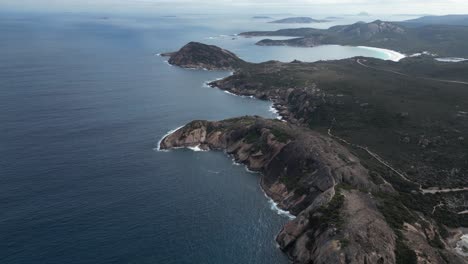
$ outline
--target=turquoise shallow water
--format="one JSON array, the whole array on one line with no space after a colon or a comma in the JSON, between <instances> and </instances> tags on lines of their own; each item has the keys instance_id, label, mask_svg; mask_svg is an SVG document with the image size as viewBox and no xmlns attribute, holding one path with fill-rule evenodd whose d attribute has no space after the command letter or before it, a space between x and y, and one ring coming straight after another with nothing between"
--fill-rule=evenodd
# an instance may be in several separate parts
<instances>
[{"instance_id":1,"label":"turquoise shallow water","mask_svg":"<svg viewBox=\"0 0 468 264\"><path fill-rule=\"evenodd\" d=\"M254 114L272 118L274 114L268 111L271 103L229 95L219 90L203 87L204 82L225 76L228 72L214 72L187 70L169 66L156 53L175 50L188 41L195 40L228 48L251 62L272 59L291 60L295 58L311 61L358 55L383 56L349 47L323 47L315 49L265 48L253 46L254 39L234 39L220 36L265 26L259 22L239 19L230 24L223 18L151 18L111 17L107 19L91 15L69 15L4 14L0 22L0 83L0 156L0 241L0 263L287 263L287 259L276 246L273 238L288 219L271 210L271 205L258 186L258 175L249 173L241 166L234 165L223 153L183 150L160 152L154 150L159 139L168 131L194 119L214 120L243 115Z\"/></svg>"}]
</instances>

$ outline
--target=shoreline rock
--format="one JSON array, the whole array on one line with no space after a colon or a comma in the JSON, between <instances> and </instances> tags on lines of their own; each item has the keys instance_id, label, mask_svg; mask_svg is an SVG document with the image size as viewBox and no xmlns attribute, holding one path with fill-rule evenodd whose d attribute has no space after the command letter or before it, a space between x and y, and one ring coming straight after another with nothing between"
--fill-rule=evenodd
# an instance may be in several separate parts
<instances>
[{"instance_id":1,"label":"shoreline rock","mask_svg":"<svg viewBox=\"0 0 468 264\"><path fill-rule=\"evenodd\" d=\"M260 184L265 193L277 203L279 208L290 212L297 217L284 226L276 239L282 250L298 263L305 263L313 259L319 263L327 263L332 260L343 260L342 254L356 260L348 263L359 263L364 258L371 260L379 258L391 260L381 263L393 263L394 255L393 243L375 243L376 251L370 255L357 253L363 251L364 245L357 241L349 250L342 250L337 243L343 236L352 236L357 224L353 219L361 214L349 213L346 217L346 223L353 223L339 231L335 225L326 226L310 224L324 213L320 211L336 196L337 189L342 184L352 186L357 189L372 191L394 191L388 184L376 185L371 181L367 170L360 164L359 159L332 139L315 132L279 121L246 116L214 122L197 120L190 123L161 140L161 149L166 149L197 146L205 150L224 150L238 162L246 165L249 170L257 171L262 174ZM361 224L377 225L376 232L394 240L394 234L374 205L370 206L373 202L362 191L345 191L343 208L336 209L345 212L358 202L362 204L356 211L366 211L367 221L359 220ZM319 255L311 255L311 244L318 249ZM316 238L324 244L313 244Z\"/></svg>"}]
</instances>

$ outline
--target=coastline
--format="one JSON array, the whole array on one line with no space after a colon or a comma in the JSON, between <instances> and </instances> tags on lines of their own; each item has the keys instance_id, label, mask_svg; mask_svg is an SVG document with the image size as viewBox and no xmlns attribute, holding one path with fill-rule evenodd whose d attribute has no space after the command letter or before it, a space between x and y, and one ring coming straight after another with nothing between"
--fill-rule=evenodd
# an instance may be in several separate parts
<instances>
[{"instance_id":1,"label":"coastline","mask_svg":"<svg viewBox=\"0 0 468 264\"><path fill-rule=\"evenodd\" d=\"M407 57L406 55L393 50L386 49L373 47L363 46L357 46L358 48L375 51L380 52L386 55L387 57L388 58L383 60L390 60L396 62L400 61L402 59Z\"/></svg>"},{"instance_id":2,"label":"coastline","mask_svg":"<svg viewBox=\"0 0 468 264\"><path fill-rule=\"evenodd\" d=\"M280 208L275 198L279 200L279 195L273 193L266 188L263 183L264 174L256 171L252 171L246 164L239 163L234 156L228 154L224 151L233 161L233 165L244 165L247 172L252 173L260 173L260 188L265 197L266 197L271 210L277 214L286 217L290 220L297 218L288 211ZM221 77L214 80L209 81L205 81L202 86L208 88L215 88L228 94L234 96L259 100L261 100L252 95L248 96L243 95L239 95L208 84L216 81L221 80L227 77L234 75L232 70L227 76ZM170 135L174 133L185 126L185 124L169 131L158 140L157 146L154 150L161 152L167 152L171 150L161 149L161 144L164 139ZM275 118L284 122L287 122L279 113L278 109L275 108L275 101L270 100L271 104L268 111L275 114ZM212 150L206 150L202 149L198 146L193 147L189 147L185 148L196 152L206 152ZM164 62L172 67L175 66L166 61ZM190 68L192 70L208 70L204 69ZM176 149L183 149L181 148L173 148Z\"/></svg>"},{"instance_id":3,"label":"coastline","mask_svg":"<svg viewBox=\"0 0 468 264\"><path fill-rule=\"evenodd\" d=\"M271 192L264 184L264 179L265 175L258 171L254 171L249 168L249 166L243 163L239 163L235 156L229 154L225 151L223 151L227 157L231 157L234 166L238 166L243 165L246 171L250 173L260 174L260 178L259 182L260 188L265 197L266 197L272 211L276 212L278 215L287 217L289 220L293 220L297 217L288 211L281 208L276 200L280 200L281 195ZM207 150L200 148L200 144L194 147L183 147L167 149L161 149L161 142L167 137L173 133L184 127L184 125L175 129L171 130L162 137L158 142L158 146L154 149L161 152L168 152L174 149L186 149L191 150L195 152L201 152L216 151L216 149L209 149Z\"/></svg>"},{"instance_id":4,"label":"coastline","mask_svg":"<svg viewBox=\"0 0 468 264\"><path fill-rule=\"evenodd\" d=\"M242 89L244 83L237 84L230 79L225 81L211 82L205 82L203 86L206 87L217 88L230 95L243 97L254 98L261 100L268 100L273 103L268 110L275 115L277 119L293 124L299 123L288 107L290 103L289 99L284 99L285 92L279 89L268 92L261 91L257 92L247 89ZM251 171L249 167L251 163L244 161L243 164L248 172L261 173L259 183L262 191L267 199L271 209L279 215L288 217L290 222L297 224L302 218L303 214L299 214L295 209L284 203L289 194L294 194L293 189L290 192L283 183L270 185L269 179L271 175L264 164L260 167L254 165L256 171ZM397 62L406 57L406 55L390 50L370 47L358 46L359 48L376 51L379 55L384 54L389 60ZM285 235L290 235L284 229L277 235L277 240L282 250L287 253L289 257L294 258L293 252L289 244L284 244L285 239L289 239ZM210 141L206 139L208 136L208 128L204 127L205 134L198 138L196 143L192 141L186 141L186 145L191 145L200 144L206 151L210 151ZM221 150L218 148L226 148L226 145L221 145L214 143L212 150ZM289 212L282 209L281 207L288 208L300 217L297 220L293 221L296 217ZM229 155L226 150L224 152L233 158L233 164L240 165L235 155ZM172 140L164 141L165 137L161 141L165 148L172 145L167 143ZM197 151L200 147L200 145L186 148ZM293 246L298 248L303 249L299 241ZM299 94L291 94L294 96ZM186 138L185 133L183 138ZM466 239L461 242L466 242ZM382 60L386 59L378 58Z\"/></svg>"},{"instance_id":5,"label":"coastline","mask_svg":"<svg viewBox=\"0 0 468 264\"><path fill-rule=\"evenodd\" d=\"M160 148L161 144L164 139L165 138L175 132L184 127L186 125L183 125L169 131L164 135L161 138L158 142L156 148L153 149L153 150L161 152L166 152L169 150L163 150Z\"/></svg>"}]
</instances>

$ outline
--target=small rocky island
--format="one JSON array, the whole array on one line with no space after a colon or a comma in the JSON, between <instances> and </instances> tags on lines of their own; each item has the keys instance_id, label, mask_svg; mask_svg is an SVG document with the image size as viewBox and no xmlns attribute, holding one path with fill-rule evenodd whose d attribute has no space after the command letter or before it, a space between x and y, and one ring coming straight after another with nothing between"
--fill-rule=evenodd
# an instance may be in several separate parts
<instances>
[{"instance_id":1,"label":"small rocky island","mask_svg":"<svg viewBox=\"0 0 468 264\"><path fill-rule=\"evenodd\" d=\"M300 23L304 24L313 23L319 23L328 22L328 20L322 20L314 19L310 17L288 17L290 18L286 18L278 20L276 20L269 23L273 23L286 24Z\"/></svg>"},{"instance_id":2,"label":"small rocky island","mask_svg":"<svg viewBox=\"0 0 468 264\"><path fill-rule=\"evenodd\" d=\"M276 241L295 263L384 263L466 263L467 259L456 252L454 242L460 235L460 227L468 227L466 215L462 214L466 191L456 191L455 186L466 185L466 142L462 135L468 134L468 118L456 109L468 109L465 79L459 73L457 82L446 81L454 78L453 73L468 72L468 63L446 64L422 57L406 59L399 63L366 58L357 58L338 61L307 63L296 61L289 63L274 61L257 64L245 62L232 53L214 46L192 42L171 55L169 63L182 67L235 70L234 74L209 85L237 94L253 96L265 100L272 100L286 122L253 116L247 116L218 121L193 121L164 138L159 145L161 149L196 147L206 150L223 150L250 169L261 173L261 187L282 209L290 211L296 218L287 223L277 236ZM445 188L443 192L425 192L434 186ZM442 156L451 159L450 163L433 162ZM428 127L426 116L431 116L435 123ZM401 97L402 91L412 98L406 102Z\"/></svg>"}]
</instances>

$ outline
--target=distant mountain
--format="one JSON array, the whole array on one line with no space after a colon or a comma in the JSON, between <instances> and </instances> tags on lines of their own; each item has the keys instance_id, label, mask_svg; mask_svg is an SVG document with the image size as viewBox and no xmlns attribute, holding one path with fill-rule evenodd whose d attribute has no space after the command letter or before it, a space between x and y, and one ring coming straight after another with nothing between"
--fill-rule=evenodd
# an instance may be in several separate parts
<instances>
[{"instance_id":1,"label":"distant mountain","mask_svg":"<svg viewBox=\"0 0 468 264\"><path fill-rule=\"evenodd\" d=\"M361 12L356 15L358 16L369 16L371 15L367 12Z\"/></svg>"},{"instance_id":2,"label":"distant mountain","mask_svg":"<svg viewBox=\"0 0 468 264\"><path fill-rule=\"evenodd\" d=\"M465 48L468 41L468 27L448 25L432 25L412 26L408 23L392 22L378 20L368 23L360 22L349 25L335 26L328 29L303 28L283 29L275 31L253 32L240 33L244 36L290 36L294 39L279 40L265 39L258 42L257 45L272 46L288 46L311 47L330 44L360 46L368 46L395 50L409 54L420 53L424 51L437 54L443 57L457 57L468 58L468 49Z\"/></svg>"},{"instance_id":3,"label":"distant mountain","mask_svg":"<svg viewBox=\"0 0 468 264\"><path fill-rule=\"evenodd\" d=\"M327 22L327 20L319 20L308 17L291 17L287 18L278 20L276 20L269 23L316 23Z\"/></svg>"},{"instance_id":4,"label":"distant mountain","mask_svg":"<svg viewBox=\"0 0 468 264\"><path fill-rule=\"evenodd\" d=\"M468 26L468 15L446 15L444 16L426 16L419 18L405 21L402 23L407 23L419 25L432 25L436 24L441 25L455 25Z\"/></svg>"},{"instance_id":5,"label":"distant mountain","mask_svg":"<svg viewBox=\"0 0 468 264\"><path fill-rule=\"evenodd\" d=\"M267 16L253 16L252 19L271 19L271 17Z\"/></svg>"},{"instance_id":6,"label":"distant mountain","mask_svg":"<svg viewBox=\"0 0 468 264\"><path fill-rule=\"evenodd\" d=\"M394 23L377 20L371 23L359 22L350 25L336 26L326 29L302 28L290 29L286 29L270 32L250 32L240 33L244 36L287 36L302 37L309 40L305 41L298 41L298 39L291 40L275 41L277 40L264 42L272 45L276 42L286 45L285 43L290 42L297 44L300 43L314 43L314 45L337 43L349 43L369 41L373 40L382 41L385 39L391 39L399 38L406 32L404 27Z\"/></svg>"},{"instance_id":7,"label":"distant mountain","mask_svg":"<svg viewBox=\"0 0 468 264\"><path fill-rule=\"evenodd\" d=\"M334 32L338 34L343 38L362 39L369 39L377 35L381 35L387 37L391 35L400 35L406 32L404 28L396 24L390 22L386 22L379 20L369 23L359 22L351 25L339 26L330 27L329 31Z\"/></svg>"}]
</instances>

